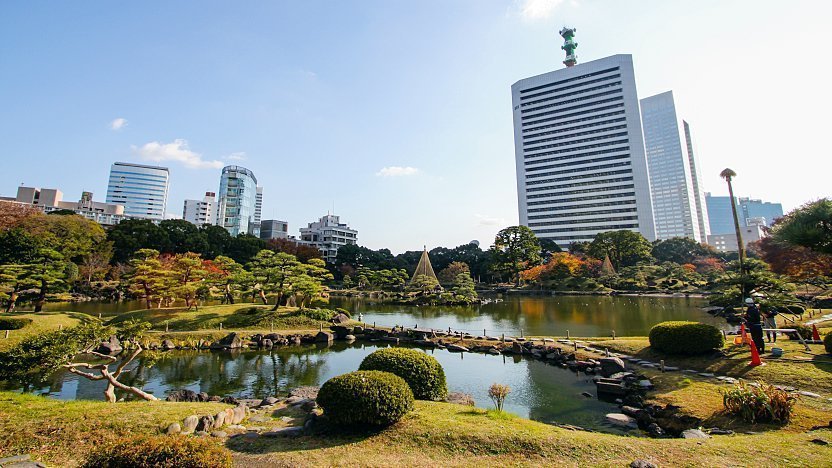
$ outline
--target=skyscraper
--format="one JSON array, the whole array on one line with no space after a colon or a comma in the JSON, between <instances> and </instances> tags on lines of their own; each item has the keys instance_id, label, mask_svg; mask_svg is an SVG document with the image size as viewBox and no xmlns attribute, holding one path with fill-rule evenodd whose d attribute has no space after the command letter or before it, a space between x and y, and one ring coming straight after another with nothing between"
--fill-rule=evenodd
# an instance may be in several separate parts
<instances>
[{"instance_id":1,"label":"skyscraper","mask_svg":"<svg viewBox=\"0 0 832 468\"><path fill-rule=\"evenodd\" d=\"M206 192L202 200L185 199L183 209L183 219L196 225L201 226L205 224L214 224L216 220L216 214L215 209L216 207L215 192Z\"/></svg>"},{"instance_id":2,"label":"skyscraper","mask_svg":"<svg viewBox=\"0 0 832 468\"><path fill-rule=\"evenodd\" d=\"M767 202L757 199L753 199L746 197L739 197L734 200L737 210L740 227L744 227L762 224L769 227L779 218L783 216L783 209L781 203ZM729 196L715 196L707 192L705 196L711 234L716 235L730 234L735 232L733 217Z\"/></svg>"},{"instance_id":3,"label":"skyscraper","mask_svg":"<svg viewBox=\"0 0 832 468\"><path fill-rule=\"evenodd\" d=\"M223 167L221 175L217 206L217 225L223 226L233 237L241 233L248 233L249 223L253 222L256 209L257 180L253 172L243 167L234 165Z\"/></svg>"},{"instance_id":4,"label":"skyscraper","mask_svg":"<svg viewBox=\"0 0 832 468\"><path fill-rule=\"evenodd\" d=\"M651 241L655 236L646 157L632 59L631 55L615 55L521 80L512 85L515 149L520 223L531 228L539 238L552 239L563 247L577 241L591 241L597 233L625 229L639 232ZM566 61L575 64L573 43Z\"/></svg>"},{"instance_id":5,"label":"skyscraper","mask_svg":"<svg viewBox=\"0 0 832 468\"><path fill-rule=\"evenodd\" d=\"M248 233L256 237L260 237L261 221L262 208L263 196L263 188L257 185L256 190L255 205L255 209L253 217L249 225L248 229Z\"/></svg>"},{"instance_id":6,"label":"skyscraper","mask_svg":"<svg viewBox=\"0 0 832 468\"><path fill-rule=\"evenodd\" d=\"M168 192L169 176L169 168L120 162L116 162L111 167L107 193L106 202L124 206L124 213L126 217L151 219L161 221L165 217Z\"/></svg>"},{"instance_id":7,"label":"skyscraper","mask_svg":"<svg viewBox=\"0 0 832 468\"><path fill-rule=\"evenodd\" d=\"M701 203L697 203L701 196L689 126L685 122L682 126L677 116L672 90L640 100L645 149L647 157L656 234L657 239L667 239L675 237L686 237L701 242L707 242L707 233L702 231L704 225L700 220Z\"/></svg>"}]
</instances>

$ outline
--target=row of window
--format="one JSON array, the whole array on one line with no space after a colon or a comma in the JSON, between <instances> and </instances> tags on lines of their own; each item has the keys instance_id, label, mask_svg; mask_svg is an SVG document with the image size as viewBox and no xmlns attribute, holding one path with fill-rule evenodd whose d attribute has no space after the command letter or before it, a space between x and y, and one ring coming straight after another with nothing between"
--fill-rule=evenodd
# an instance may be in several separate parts
<instances>
[{"instance_id":1,"label":"row of window","mask_svg":"<svg viewBox=\"0 0 832 468\"><path fill-rule=\"evenodd\" d=\"M561 203L568 203L593 200L610 199L614 198L635 197L635 192L625 192L623 193L618 193L597 195L581 197L576 197L564 199L529 202L528 205L547 205ZM597 203L599 204L587 205L560 206L530 209L527 212L542 212L561 209L569 209L574 207L587 206L605 206L605 203ZM610 205L618 202L609 202ZM634 186L631 185L628 187L632 188Z\"/></svg>"},{"instance_id":2,"label":"row of window","mask_svg":"<svg viewBox=\"0 0 832 468\"><path fill-rule=\"evenodd\" d=\"M613 230L621 230L625 229L638 228L638 223L634 224L619 224L613 225L593 226L569 228L545 229L532 229L537 234L564 232L575 232L590 231L603 232ZM577 239L588 239L586 237L569 236ZM588 236L589 241L595 236ZM564 239L552 238L558 240L567 240L569 239Z\"/></svg>"},{"instance_id":3,"label":"row of window","mask_svg":"<svg viewBox=\"0 0 832 468\"><path fill-rule=\"evenodd\" d=\"M539 133L532 135L523 135L524 144L529 143L534 143L546 141L546 139L532 140L532 138L537 138L549 135L556 134L573 132L577 130L602 126L618 123L625 122L627 118L621 117L612 119L597 121L601 117L598 116L586 119L579 119L573 122L592 120L597 120L596 122L562 129ZM604 114L605 116L618 115L624 114L622 110L618 112L609 114ZM554 125L551 127L562 126L562 124Z\"/></svg>"},{"instance_id":4,"label":"row of window","mask_svg":"<svg viewBox=\"0 0 832 468\"><path fill-rule=\"evenodd\" d=\"M564 205L542 208L537 208L528 210L529 213L550 213L558 211L577 209L582 209L613 206L631 205L636 203L636 201L631 199L632 200L623 200L599 203L582 204L574 205ZM541 219L547 216L529 216L529 219ZM594 197L586 197L589 198L609 198L614 196L612 195L604 195L606 196ZM616 195L629 195L634 196L634 192L633 194L613 194Z\"/></svg>"},{"instance_id":5,"label":"row of window","mask_svg":"<svg viewBox=\"0 0 832 468\"><path fill-rule=\"evenodd\" d=\"M580 172L584 172L594 170L606 169L620 167L631 166L630 160L622 162L592 166L588 166L577 168L568 169L556 171L526 174L526 180L542 177L564 174L572 174Z\"/></svg>"},{"instance_id":6,"label":"row of window","mask_svg":"<svg viewBox=\"0 0 832 468\"><path fill-rule=\"evenodd\" d=\"M546 84L526 89L520 91L520 95L530 92L572 82L579 81L596 76L611 72L618 71L620 67L614 67L607 69L582 75ZM525 96L521 96L521 99L526 99L536 96L534 95L529 95Z\"/></svg>"},{"instance_id":7,"label":"row of window","mask_svg":"<svg viewBox=\"0 0 832 468\"><path fill-rule=\"evenodd\" d=\"M625 152L630 149L628 147L621 148L599 152L588 153L580 155L582 157L589 155L618 152L625 151L624 153L611 156L607 156L598 158L583 159L579 159L571 157L562 157L539 161L527 161L526 166L538 163L543 163L555 160L570 159L570 161L557 164L553 164L544 166L527 167L527 172L532 171L555 169L565 167L609 161L624 159L628 159L631 154Z\"/></svg>"},{"instance_id":8,"label":"row of window","mask_svg":"<svg viewBox=\"0 0 832 468\"><path fill-rule=\"evenodd\" d=\"M575 116L587 113L598 109L587 109L595 106L623 100L623 96L619 95L611 98L603 99L550 111L522 117L523 125L533 125L547 120L529 120L547 116L560 116L560 118ZM556 119L559 117L549 117L549 119ZM567 112L576 111L575 113L567 114Z\"/></svg>"},{"instance_id":9,"label":"row of window","mask_svg":"<svg viewBox=\"0 0 832 468\"><path fill-rule=\"evenodd\" d=\"M595 141L604 140L612 138L625 137L629 134L625 131L612 134L605 135L575 140L559 143L538 146L524 149L525 153L546 149L560 147L568 146ZM592 132L593 133L603 133L604 130ZM562 137L559 139L568 138L570 137ZM533 155L527 154L528 157Z\"/></svg>"},{"instance_id":10,"label":"row of window","mask_svg":"<svg viewBox=\"0 0 832 468\"><path fill-rule=\"evenodd\" d=\"M563 121L563 119L580 116L584 117L588 120L592 118L588 115L598 116L602 114L594 114L592 113L616 109L622 109L624 106L623 102L619 103L600 107L589 110L582 110L561 116L552 117L528 122L521 123L521 127L531 126L531 127L523 130L523 132L531 132L579 121L577 120ZM545 125L539 125L547 122L559 122L555 124ZM614 98L613 101L621 100L619 98Z\"/></svg>"},{"instance_id":11,"label":"row of window","mask_svg":"<svg viewBox=\"0 0 832 468\"><path fill-rule=\"evenodd\" d=\"M622 140L618 140L610 141L577 147L551 151L529 155L524 155L525 159L537 158L542 156L546 156L558 154L571 153L564 158L569 159L583 156L587 154L595 154L593 153L583 153L584 150L612 146L617 145L628 144L627 138ZM531 161L533 162L549 161L548 160L541 160ZM613 150L621 150L617 148ZM620 135L613 135L617 137ZM626 136L626 133L622 134Z\"/></svg>"},{"instance_id":12,"label":"row of window","mask_svg":"<svg viewBox=\"0 0 832 468\"><path fill-rule=\"evenodd\" d=\"M561 108L565 105L595 99L603 96L607 96L616 94L620 94L624 91L619 86L617 89L601 92L596 92L593 94L585 96L577 97L571 99L549 104L537 106L537 107L521 110L521 115L537 112L544 109L553 108ZM546 113L529 115L528 117L534 117L540 115L546 115ZM606 88L610 86L605 86L601 88ZM620 81L616 84L620 85ZM578 95L582 93L574 93Z\"/></svg>"},{"instance_id":13,"label":"row of window","mask_svg":"<svg viewBox=\"0 0 832 468\"><path fill-rule=\"evenodd\" d=\"M586 216L611 214L630 213L635 213L637 210L635 206L628 208L591 211L577 212L563 213L543 215L529 216L529 219L545 219L558 218Z\"/></svg>"},{"instance_id":14,"label":"row of window","mask_svg":"<svg viewBox=\"0 0 832 468\"><path fill-rule=\"evenodd\" d=\"M597 177L602 177L625 174L632 174L632 169L624 169L622 170L610 171L593 173L581 174L564 177L546 179L531 181L527 182L527 185L536 185L562 181L583 179Z\"/></svg>"},{"instance_id":15,"label":"row of window","mask_svg":"<svg viewBox=\"0 0 832 468\"><path fill-rule=\"evenodd\" d=\"M552 96L552 93L581 87L614 79L620 78L621 74L615 74L593 80L584 81L584 82L537 94L532 97L538 97L547 96L546 98L534 101L525 102L521 104L521 107L529 106L580 93L588 92L602 88L601 86L583 89L575 92L556 95ZM525 96L520 99L523 100L533 96ZM621 85L620 81L614 84Z\"/></svg>"},{"instance_id":16,"label":"row of window","mask_svg":"<svg viewBox=\"0 0 832 468\"><path fill-rule=\"evenodd\" d=\"M598 114L579 113L582 117L576 119L561 121L551 124L530 128L522 129L522 133L526 134L552 128L557 128L584 122L596 121L597 120L620 115L624 115L623 104L616 104L618 105L608 106L605 109L619 108L619 110ZM555 133L557 131L524 135L523 139L530 138L535 138L539 136ZM571 127L559 131L570 131ZM601 125L607 122L596 123L596 125ZM583 128L585 127L580 126L579 126L573 128ZM555 119L545 119L548 120L558 120L557 118Z\"/></svg>"},{"instance_id":17,"label":"row of window","mask_svg":"<svg viewBox=\"0 0 832 468\"><path fill-rule=\"evenodd\" d=\"M619 216L617 217L609 217L586 219L573 220L559 221L543 222L529 223L529 227L562 226L585 224L590 224L602 222L631 221L638 221L638 216ZM569 230L578 230L576 229L566 229Z\"/></svg>"},{"instance_id":18,"label":"row of window","mask_svg":"<svg viewBox=\"0 0 832 468\"><path fill-rule=\"evenodd\" d=\"M565 184L530 188L526 189L527 193L542 191L559 190L559 189L568 188L580 187L613 183L632 181L634 177L621 177L617 178L583 182L577 183Z\"/></svg>"},{"instance_id":19,"label":"row of window","mask_svg":"<svg viewBox=\"0 0 832 468\"><path fill-rule=\"evenodd\" d=\"M557 193L536 194L527 196L528 199L541 198L551 199L557 197L567 195L575 195L585 193L594 193L618 190L631 189L635 188L633 184L626 184L624 185L586 189L568 191ZM529 205L549 203L555 202L559 202L562 200L553 200L539 203L529 202Z\"/></svg>"},{"instance_id":20,"label":"row of window","mask_svg":"<svg viewBox=\"0 0 832 468\"><path fill-rule=\"evenodd\" d=\"M616 130L627 129L626 123L621 125L611 126L607 126L603 128L574 133L556 137L539 139L540 140L528 141L524 141L524 149L527 151L532 151L543 148L548 146L531 147L525 148L526 145L532 145L561 140L565 140L583 136L608 132ZM580 141L573 141L574 144ZM613 122L605 122L609 124ZM625 119L619 119L623 121Z\"/></svg>"}]
</instances>

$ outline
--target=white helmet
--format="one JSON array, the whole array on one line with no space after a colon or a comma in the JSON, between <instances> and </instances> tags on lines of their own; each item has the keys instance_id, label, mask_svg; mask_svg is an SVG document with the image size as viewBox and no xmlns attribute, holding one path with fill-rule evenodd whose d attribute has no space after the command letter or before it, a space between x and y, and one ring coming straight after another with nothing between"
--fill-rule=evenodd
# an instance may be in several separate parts
<instances>
[{"instance_id":1,"label":"white helmet","mask_svg":"<svg viewBox=\"0 0 832 468\"><path fill-rule=\"evenodd\" d=\"M749 297L750 298L746 298L745 301L746 304L754 304L754 300L753 299Z\"/></svg>"}]
</instances>

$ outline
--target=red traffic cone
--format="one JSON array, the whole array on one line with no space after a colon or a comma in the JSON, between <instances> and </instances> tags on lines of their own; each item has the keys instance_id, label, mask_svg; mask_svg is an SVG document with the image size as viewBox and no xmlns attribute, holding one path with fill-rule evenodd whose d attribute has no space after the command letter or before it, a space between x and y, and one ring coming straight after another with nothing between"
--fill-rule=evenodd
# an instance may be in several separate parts
<instances>
[{"instance_id":1,"label":"red traffic cone","mask_svg":"<svg viewBox=\"0 0 832 468\"><path fill-rule=\"evenodd\" d=\"M819 333L815 324L812 325L813 340L816 341L821 341L821 337L820 337Z\"/></svg>"},{"instance_id":2,"label":"red traffic cone","mask_svg":"<svg viewBox=\"0 0 832 468\"><path fill-rule=\"evenodd\" d=\"M745 343L749 343L750 341L748 334L747 335L745 324L741 324L741 332L742 342Z\"/></svg>"},{"instance_id":3,"label":"red traffic cone","mask_svg":"<svg viewBox=\"0 0 832 468\"><path fill-rule=\"evenodd\" d=\"M751 348L751 361L748 366L758 366L763 364L756 346L752 339L749 344Z\"/></svg>"}]
</instances>

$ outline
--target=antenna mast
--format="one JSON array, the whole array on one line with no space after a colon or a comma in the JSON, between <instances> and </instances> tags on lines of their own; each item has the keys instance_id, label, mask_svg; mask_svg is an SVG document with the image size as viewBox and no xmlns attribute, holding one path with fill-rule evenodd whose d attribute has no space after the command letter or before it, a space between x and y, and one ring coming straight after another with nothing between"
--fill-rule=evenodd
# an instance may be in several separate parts
<instances>
[{"instance_id":1,"label":"antenna mast","mask_svg":"<svg viewBox=\"0 0 832 468\"><path fill-rule=\"evenodd\" d=\"M573 40L577 28L569 28L565 27L558 32L564 38L564 43L561 48L566 52L566 57L563 62L567 67L571 67L577 64L577 57L575 50L579 44Z\"/></svg>"}]
</instances>

